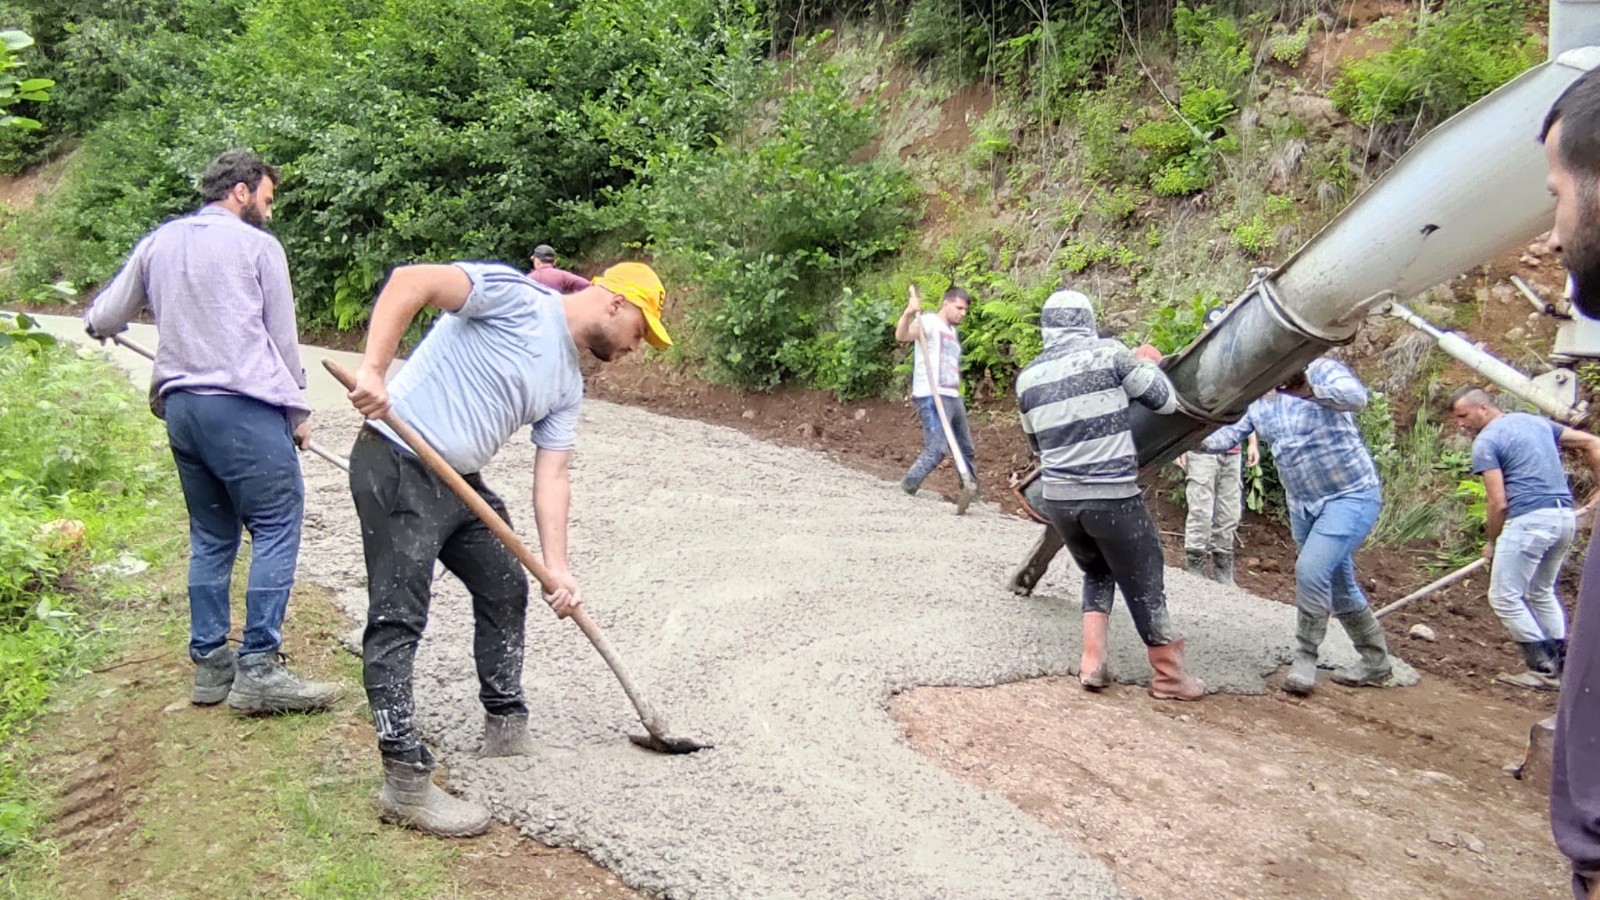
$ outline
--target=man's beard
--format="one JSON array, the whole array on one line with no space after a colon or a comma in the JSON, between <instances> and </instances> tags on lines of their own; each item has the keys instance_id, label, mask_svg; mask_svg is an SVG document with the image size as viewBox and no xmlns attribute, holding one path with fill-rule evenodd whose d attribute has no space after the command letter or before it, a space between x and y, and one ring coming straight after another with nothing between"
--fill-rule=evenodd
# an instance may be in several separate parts
<instances>
[{"instance_id":1,"label":"man's beard","mask_svg":"<svg viewBox=\"0 0 1600 900\"><path fill-rule=\"evenodd\" d=\"M267 219L257 202L253 201L240 210L240 218L247 223L262 230L267 230Z\"/></svg>"},{"instance_id":2,"label":"man's beard","mask_svg":"<svg viewBox=\"0 0 1600 900\"><path fill-rule=\"evenodd\" d=\"M1573 280L1572 302L1582 314L1592 319L1600 319L1600 208L1600 183L1592 182L1581 187L1578 194L1579 216L1576 231L1573 235L1563 235L1562 261Z\"/></svg>"},{"instance_id":3,"label":"man's beard","mask_svg":"<svg viewBox=\"0 0 1600 900\"><path fill-rule=\"evenodd\" d=\"M592 355L603 362L612 362L617 357L618 344L602 329L596 328L588 342L588 346Z\"/></svg>"}]
</instances>

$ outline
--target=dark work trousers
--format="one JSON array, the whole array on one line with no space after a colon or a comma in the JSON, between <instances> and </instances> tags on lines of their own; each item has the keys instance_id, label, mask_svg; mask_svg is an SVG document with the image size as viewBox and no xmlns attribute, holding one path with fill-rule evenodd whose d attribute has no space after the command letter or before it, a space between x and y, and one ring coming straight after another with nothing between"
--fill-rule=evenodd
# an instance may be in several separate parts
<instances>
[{"instance_id":1,"label":"dark work trousers","mask_svg":"<svg viewBox=\"0 0 1600 900\"><path fill-rule=\"evenodd\" d=\"M474 656L480 683L480 698L487 712L497 715L527 714L521 684L529 584L518 560L462 501L422 461L369 428L363 429L352 450L350 484L361 527L368 579L369 607L363 642L363 680L383 756L419 763L430 759L414 732L412 681L415 651L427 622L435 560L442 562L470 591L474 618ZM510 520L504 502L474 474L463 477L509 525Z\"/></svg>"},{"instance_id":2,"label":"dark work trousers","mask_svg":"<svg viewBox=\"0 0 1600 900\"><path fill-rule=\"evenodd\" d=\"M1158 531L1140 496L1122 499L1093 499L1068 501L1044 500L1040 512L1050 519L1083 575L1082 608L1083 612L1111 612L1116 588L1120 588L1140 636L1147 646L1165 645L1175 639L1167 615L1164 587L1164 559Z\"/></svg>"}]
</instances>

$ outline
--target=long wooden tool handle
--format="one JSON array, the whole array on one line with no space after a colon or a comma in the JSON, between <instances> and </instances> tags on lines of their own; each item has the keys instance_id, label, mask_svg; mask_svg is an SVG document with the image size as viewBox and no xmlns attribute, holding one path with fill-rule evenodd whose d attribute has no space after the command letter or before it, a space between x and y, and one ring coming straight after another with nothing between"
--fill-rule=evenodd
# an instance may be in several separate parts
<instances>
[{"instance_id":1,"label":"long wooden tool handle","mask_svg":"<svg viewBox=\"0 0 1600 900\"><path fill-rule=\"evenodd\" d=\"M1374 616L1380 618L1413 602L1465 578L1486 565L1488 560L1482 557L1444 576L1399 600L1377 611Z\"/></svg>"},{"instance_id":2,"label":"long wooden tool handle","mask_svg":"<svg viewBox=\"0 0 1600 900\"><path fill-rule=\"evenodd\" d=\"M380 420L398 435L434 473L444 481L522 563L548 594L558 589L555 581L539 559L521 540L506 522L422 436L391 412L386 412ZM580 606L569 615L602 656L617 678L646 726L654 731L659 725L652 706L637 692L631 674L606 637ZM355 380L349 372L331 359L323 359L323 366L348 390L354 390Z\"/></svg>"},{"instance_id":3,"label":"long wooden tool handle","mask_svg":"<svg viewBox=\"0 0 1600 900\"><path fill-rule=\"evenodd\" d=\"M325 450L319 445L308 442L304 449L322 458L326 461L341 469L348 474L350 470L348 461Z\"/></svg>"},{"instance_id":4,"label":"long wooden tool handle","mask_svg":"<svg viewBox=\"0 0 1600 900\"><path fill-rule=\"evenodd\" d=\"M302 449L311 452L344 471L348 474L350 469L348 461L323 449L318 445L308 442ZM152 351L138 343L120 335L111 338L114 342L153 362L155 357Z\"/></svg>"},{"instance_id":5,"label":"long wooden tool handle","mask_svg":"<svg viewBox=\"0 0 1600 900\"><path fill-rule=\"evenodd\" d=\"M153 362L155 358L154 352L136 342L121 335L116 335L111 338L112 341L120 345Z\"/></svg>"},{"instance_id":6,"label":"long wooden tool handle","mask_svg":"<svg viewBox=\"0 0 1600 900\"><path fill-rule=\"evenodd\" d=\"M935 338L927 335L925 328L920 339L922 345L924 366L934 407L963 485L972 485L973 477L955 436L939 392L939 385L930 350L930 344Z\"/></svg>"}]
</instances>

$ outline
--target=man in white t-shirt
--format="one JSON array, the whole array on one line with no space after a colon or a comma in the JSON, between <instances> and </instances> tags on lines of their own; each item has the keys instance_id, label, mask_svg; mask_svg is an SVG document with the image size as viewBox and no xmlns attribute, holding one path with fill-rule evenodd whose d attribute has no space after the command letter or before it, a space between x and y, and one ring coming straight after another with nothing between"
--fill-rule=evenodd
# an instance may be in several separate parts
<instances>
[{"instance_id":1,"label":"man in white t-shirt","mask_svg":"<svg viewBox=\"0 0 1600 900\"><path fill-rule=\"evenodd\" d=\"M934 404L933 393L937 390L957 443L969 470L974 472L975 457L966 412L960 391L961 347L956 328L966 317L971 300L970 295L962 288L952 287L944 293L938 313L922 313L919 294L912 288L910 301L896 325L895 336L898 341L913 343L912 395L922 423L924 449L900 483L906 493L915 495L924 480L948 454L947 442ZM929 385L927 361L923 357L925 345L934 354L933 367L938 383Z\"/></svg>"},{"instance_id":2,"label":"man in white t-shirt","mask_svg":"<svg viewBox=\"0 0 1600 900\"><path fill-rule=\"evenodd\" d=\"M533 505L541 557L559 588L546 599L562 618L581 604L581 588L568 569L567 538L570 491L568 468L583 391L580 353L613 362L647 341L656 348L671 345L659 318L665 291L653 270L639 262L614 265L585 289L562 296L505 265L463 262L452 265L413 265L395 269L377 299L351 402L370 421L390 411L420 434L509 523L505 505L478 474L513 433L528 426L535 446ZM529 584L520 563L473 512L385 426L369 421L352 449L350 486L361 525L370 603L363 641L363 680L383 760L384 780L378 801L381 818L444 837L481 833L490 823L486 809L450 796L429 782L434 759L413 728L412 661L427 622L435 560L457 576L471 593L475 630L473 652L486 716L483 757L526 755L533 751L521 681ZM389 385L384 378L406 328L426 305L444 312Z\"/></svg>"}]
</instances>

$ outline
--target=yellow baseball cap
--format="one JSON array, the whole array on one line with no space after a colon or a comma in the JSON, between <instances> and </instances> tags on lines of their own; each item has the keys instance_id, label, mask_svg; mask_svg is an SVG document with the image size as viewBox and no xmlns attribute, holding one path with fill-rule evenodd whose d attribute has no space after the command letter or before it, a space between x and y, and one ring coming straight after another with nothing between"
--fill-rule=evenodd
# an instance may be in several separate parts
<instances>
[{"instance_id":1,"label":"yellow baseball cap","mask_svg":"<svg viewBox=\"0 0 1600 900\"><path fill-rule=\"evenodd\" d=\"M646 264L634 262L627 262L614 265L607 269L592 283L621 296L642 312L648 324L646 339L651 346L658 348L670 347L672 343L660 319L665 292L664 287L655 272Z\"/></svg>"}]
</instances>

